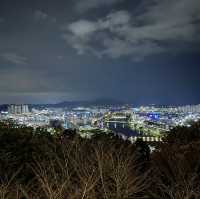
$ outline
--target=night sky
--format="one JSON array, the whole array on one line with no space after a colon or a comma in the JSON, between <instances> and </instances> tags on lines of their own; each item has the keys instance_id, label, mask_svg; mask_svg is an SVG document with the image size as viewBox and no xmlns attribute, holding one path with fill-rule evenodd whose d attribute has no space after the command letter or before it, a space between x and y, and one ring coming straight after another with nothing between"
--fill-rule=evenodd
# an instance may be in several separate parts
<instances>
[{"instance_id":1,"label":"night sky","mask_svg":"<svg viewBox=\"0 0 200 199\"><path fill-rule=\"evenodd\" d=\"M61 101L103 99L117 99L137 105L158 104L200 104L200 0L56 0L0 0L0 104L7 103L56 103Z\"/></svg>"}]
</instances>

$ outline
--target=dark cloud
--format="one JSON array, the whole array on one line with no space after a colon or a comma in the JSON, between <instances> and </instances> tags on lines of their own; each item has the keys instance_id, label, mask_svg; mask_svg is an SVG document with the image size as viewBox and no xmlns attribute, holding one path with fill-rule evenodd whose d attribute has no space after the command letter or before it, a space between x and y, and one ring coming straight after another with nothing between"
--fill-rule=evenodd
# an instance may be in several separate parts
<instances>
[{"instance_id":1,"label":"dark cloud","mask_svg":"<svg viewBox=\"0 0 200 199\"><path fill-rule=\"evenodd\" d=\"M126 0L83 0L85 1L81 0L76 0L75 6L75 10L82 13L92 9L98 8L104 6L110 6L117 3L125 1Z\"/></svg>"},{"instance_id":2,"label":"dark cloud","mask_svg":"<svg viewBox=\"0 0 200 199\"><path fill-rule=\"evenodd\" d=\"M199 34L200 10L199 0L89 0L62 0L58 2L51 0L20 1L16 0L0 0L0 103L48 102L53 103L64 100L79 100L95 98L115 98L137 104L160 103L198 103L200 99L199 88L200 79L198 75L200 71L199 65L200 47L199 49L200 38Z\"/></svg>"},{"instance_id":3,"label":"dark cloud","mask_svg":"<svg viewBox=\"0 0 200 199\"><path fill-rule=\"evenodd\" d=\"M48 18L48 14L47 14L44 12L40 10L36 10L34 14L34 17L35 19L40 21L41 20L46 20Z\"/></svg>"},{"instance_id":4,"label":"dark cloud","mask_svg":"<svg viewBox=\"0 0 200 199\"><path fill-rule=\"evenodd\" d=\"M153 55L171 51L170 46L162 45L164 43L180 43L185 42L187 43L199 41L199 35L197 29L199 25L198 21L200 17L200 2L197 0L193 0L189 1L185 0L170 1L166 0L158 1L154 0L151 4L147 4L142 9L146 12L142 12L138 15L135 15L130 12L123 10L112 12L105 17L102 17L95 20L88 20L80 19L68 25L68 32L64 36L65 40L74 48L77 50L78 54L84 54L82 53L92 52L99 57L101 57L105 55L112 58L118 58L124 56L129 56L133 57L137 60L150 55ZM98 35L102 35L102 31L105 35L98 38Z\"/></svg>"},{"instance_id":5,"label":"dark cloud","mask_svg":"<svg viewBox=\"0 0 200 199\"><path fill-rule=\"evenodd\" d=\"M14 64L23 64L21 65L27 64L28 59L26 57L16 54L18 53L10 52L7 52L0 54L0 57L6 61L7 61Z\"/></svg>"},{"instance_id":6,"label":"dark cloud","mask_svg":"<svg viewBox=\"0 0 200 199\"><path fill-rule=\"evenodd\" d=\"M56 22L56 18L49 15L43 11L39 10L36 10L34 13L34 19L39 22L43 21Z\"/></svg>"}]
</instances>

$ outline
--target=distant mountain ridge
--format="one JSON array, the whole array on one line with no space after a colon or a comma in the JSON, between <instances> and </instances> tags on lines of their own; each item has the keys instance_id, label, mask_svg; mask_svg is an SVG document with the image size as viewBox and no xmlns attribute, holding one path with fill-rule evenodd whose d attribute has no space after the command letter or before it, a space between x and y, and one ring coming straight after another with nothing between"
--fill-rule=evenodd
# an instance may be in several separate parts
<instances>
[{"instance_id":1,"label":"distant mountain ridge","mask_svg":"<svg viewBox=\"0 0 200 199\"><path fill-rule=\"evenodd\" d=\"M127 103L118 100L110 99L95 99L97 100L79 101L64 101L59 103L53 104L29 104L30 108L60 108L69 107L86 106L96 106L113 105L123 105ZM2 104L4 105L0 105L0 111L6 111L8 107L8 104Z\"/></svg>"},{"instance_id":2,"label":"distant mountain ridge","mask_svg":"<svg viewBox=\"0 0 200 199\"><path fill-rule=\"evenodd\" d=\"M40 106L39 107L49 108L53 107L51 108L57 108L72 107L70 108L81 106L96 106L113 105L122 105L126 103L117 100L107 99L98 99L98 100L82 101L65 101L58 103L54 104L50 104L34 105L29 105L35 107L36 107Z\"/></svg>"},{"instance_id":3,"label":"distant mountain ridge","mask_svg":"<svg viewBox=\"0 0 200 199\"><path fill-rule=\"evenodd\" d=\"M99 105L120 105L125 104L124 102L116 100L110 99L96 99L98 100L84 101L65 101L60 103L54 104L57 106L72 106L76 105L74 106L78 106L81 105L79 106Z\"/></svg>"}]
</instances>

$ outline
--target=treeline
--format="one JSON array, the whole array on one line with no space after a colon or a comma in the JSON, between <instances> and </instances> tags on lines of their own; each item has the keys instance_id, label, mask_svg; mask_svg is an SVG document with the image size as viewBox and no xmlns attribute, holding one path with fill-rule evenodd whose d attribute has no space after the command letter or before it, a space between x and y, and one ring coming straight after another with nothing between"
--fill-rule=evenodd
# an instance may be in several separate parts
<instances>
[{"instance_id":1,"label":"treeline","mask_svg":"<svg viewBox=\"0 0 200 199\"><path fill-rule=\"evenodd\" d=\"M190 128L182 127L178 127L172 130L166 137L163 143L157 144L154 151L150 153L150 148L147 144L140 140L133 144L110 134L108 135L98 133L90 139L82 139L75 131L69 130L64 132L60 135L52 135L43 129L39 129L34 130L28 127L14 128L4 123L0 123L0 198L3 199L92 199L161 199L200 199L200 122L193 124Z\"/></svg>"}]
</instances>

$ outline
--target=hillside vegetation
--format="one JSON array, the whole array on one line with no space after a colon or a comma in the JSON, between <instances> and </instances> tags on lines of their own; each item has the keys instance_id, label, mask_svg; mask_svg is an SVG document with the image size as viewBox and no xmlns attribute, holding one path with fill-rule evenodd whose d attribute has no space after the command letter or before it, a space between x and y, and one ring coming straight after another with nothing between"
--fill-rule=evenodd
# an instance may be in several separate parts
<instances>
[{"instance_id":1,"label":"hillside vegetation","mask_svg":"<svg viewBox=\"0 0 200 199\"><path fill-rule=\"evenodd\" d=\"M181 127L172 130L164 140L164 142L157 145L155 150L151 153L147 144L140 140L133 144L111 135L98 134L89 139L83 139L75 132L71 130L66 131L61 135L50 135L45 129L38 129L35 131L31 128L24 127L16 128L9 126L4 123L0 123L0 198L5 199L96 199L142 199L146 198L153 199L200 199L200 123L195 123L191 128Z\"/></svg>"}]
</instances>

